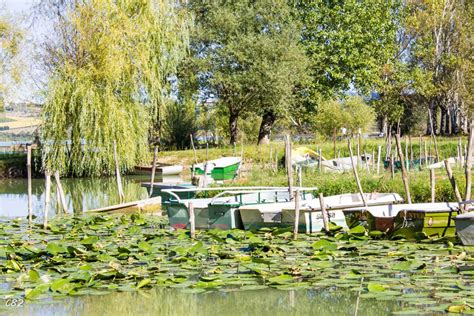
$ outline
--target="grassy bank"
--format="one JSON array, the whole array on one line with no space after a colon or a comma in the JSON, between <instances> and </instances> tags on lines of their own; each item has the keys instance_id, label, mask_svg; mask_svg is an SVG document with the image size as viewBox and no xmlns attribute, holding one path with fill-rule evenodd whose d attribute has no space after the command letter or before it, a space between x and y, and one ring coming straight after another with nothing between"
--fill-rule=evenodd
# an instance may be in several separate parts
<instances>
[{"instance_id":1,"label":"grassy bank","mask_svg":"<svg viewBox=\"0 0 474 316\"><path fill-rule=\"evenodd\" d=\"M287 180L286 171L280 166L274 171L275 161L280 161L284 154L284 144L280 142L273 142L267 146L248 145L232 147L209 148L206 155L206 149L196 149L196 160L200 162L216 158L235 155L239 156L243 153L244 162L242 175L234 182L225 185L260 186L287 186ZM317 186L325 196L353 192L357 192L357 186L351 171L341 174L320 172L316 169L306 169L303 173L303 186ZM389 169L384 170L381 162L381 171L378 175L374 171L360 170L359 173L363 189L367 192L397 192L406 198L400 172L396 172L393 180ZM413 202L431 202L431 195L429 170L409 170L410 190ZM454 194L444 169L436 169L436 201L455 201ZM181 151L172 151L160 153L159 161L164 163L179 164L189 166L195 162L194 153L191 149ZM438 138L438 148L440 159L457 156L457 149L458 139L452 138ZM423 137L420 145L418 138L412 140L412 145L408 146L409 156L411 156L410 148L413 148L413 156L416 160L420 155L420 147L423 157L425 142L428 155L435 155L434 145L429 137ZM385 143L383 139L363 139L361 152L377 154L378 147L381 146L381 158L385 157ZM328 159L334 158L333 143L317 141L312 144L293 144L294 147L305 146L314 150L321 149L323 156ZM461 194L464 195L465 183L464 171L457 166L453 166L455 177L460 188ZM341 157L348 156L349 153L346 140L337 142L337 151L341 150ZM467 143L467 138L461 138L462 146ZM395 145L392 145L392 153L396 152ZM185 167L185 173L189 176L189 169ZM269 164L272 156L273 168ZM403 141L402 146L405 152L405 142ZM296 173L293 181L296 185Z\"/></svg>"}]
</instances>

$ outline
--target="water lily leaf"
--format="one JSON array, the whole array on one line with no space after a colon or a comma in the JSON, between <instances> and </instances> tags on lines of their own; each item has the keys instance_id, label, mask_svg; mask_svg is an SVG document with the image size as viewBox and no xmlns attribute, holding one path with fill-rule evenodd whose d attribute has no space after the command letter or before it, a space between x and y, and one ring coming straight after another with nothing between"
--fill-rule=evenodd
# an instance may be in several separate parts
<instances>
[{"instance_id":1,"label":"water lily leaf","mask_svg":"<svg viewBox=\"0 0 474 316\"><path fill-rule=\"evenodd\" d=\"M67 253L67 248L60 244L59 243L49 242L46 248L47 251L54 256L60 253Z\"/></svg>"},{"instance_id":2,"label":"water lily leaf","mask_svg":"<svg viewBox=\"0 0 474 316\"><path fill-rule=\"evenodd\" d=\"M40 278L40 274L35 270L30 270L28 273L30 281L35 282L37 282Z\"/></svg>"},{"instance_id":3,"label":"water lily leaf","mask_svg":"<svg viewBox=\"0 0 474 316\"><path fill-rule=\"evenodd\" d=\"M88 236L86 237L80 242L84 245L92 245L98 242L99 240L100 239L96 236Z\"/></svg>"},{"instance_id":4,"label":"water lily leaf","mask_svg":"<svg viewBox=\"0 0 474 316\"><path fill-rule=\"evenodd\" d=\"M67 279L59 279L52 282L50 288L53 292L54 291L64 294L67 294L71 292L76 286L75 284L69 283L71 282Z\"/></svg>"},{"instance_id":5,"label":"water lily leaf","mask_svg":"<svg viewBox=\"0 0 474 316\"><path fill-rule=\"evenodd\" d=\"M352 235L361 236L365 235L366 231L366 229L362 226L354 226L356 227L351 228L348 233Z\"/></svg>"},{"instance_id":6,"label":"water lily leaf","mask_svg":"<svg viewBox=\"0 0 474 316\"><path fill-rule=\"evenodd\" d=\"M49 290L50 286L49 284L41 284L32 289L26 289L25 292L25 298L31 300L38 298L39 296Z\"/></svg>"},{"instance_id":7,"label":"water lily leaf","mask_svg":"<svg viewBox=\"0 0 474 316\"><path fill-rule=\"evenodd\" d=\"M373 282L369 283L368 284L367 288L369 292L381 292L385 291L385 287L382 285L378 283L371 283Z\"/></svg>"},{"instance_id":8,"label":"water lily leaf","mask_svg":"<svg viewBox=\"0 0 474 316\"><path fill-rule=\"evenodd\" d=\"M328 240L324 239L322 239L312 244L313 249L318 250L323 250L332 251L337 250L337 244Z\"/></svg>"},{"instance_id":9,"label":"water lily leaf","mask_svg":"<svg viewBox=\"0 0 474 316\"><path fill-rule=\"evenodd\" d=\"M152 247L148 242L144 241L140 241L138 244L138 248L147 253L151 253L152 251Z\"/></svg>"},{"instance_id":10,"label":"water lily leaf","mask_svg":"<svg viewBox=\"0 0 474 316\"><path fill-rule=\"evenodd\" d=\"M139 289L148 285L151 283L151 279L145 279L141 280L137 285L136 288Z\"/></svg>"},{"instance_id":11,"label":"water lily leaf","mask_svg":"<svg viewBox=\"0 0 474 316\"><path fill-rule=\"evenodd\" d=\"M293 282L293 278L291 275L285 274L284 274L274 277L268 279L270 285L271 284L276 284L280 285L292 283Z\"/></svg>"}]
</instances>

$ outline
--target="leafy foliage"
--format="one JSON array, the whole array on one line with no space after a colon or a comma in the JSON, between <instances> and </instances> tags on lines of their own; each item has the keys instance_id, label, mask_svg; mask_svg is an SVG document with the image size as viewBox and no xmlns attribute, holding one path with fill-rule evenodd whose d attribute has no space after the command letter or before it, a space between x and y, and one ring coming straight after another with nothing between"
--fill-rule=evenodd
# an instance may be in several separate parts
<instances>
[{"instance_id":1,"label":"leafy foliage","mask_svg":"<svg viewBox=\"0 0 474 316\"><path fill-rule=\"evenodd\" d=\"M48 96L43 112L44 123L42 137L44 141L43 156L44 168L81 175L90 174L95 175L111 173L114 168L113 143L116 142L121 169L130 169L144 158L147 148L147 138L150 127L158 125L159 115L168 87L166 81L180 57L182 48L186 41L187 24L172 1L123 1L115 2L99 0L78 2L64 20L60 18L61 42L52 52L50 57L55 61L48 88Z\"/></svg>"}]
</instances>

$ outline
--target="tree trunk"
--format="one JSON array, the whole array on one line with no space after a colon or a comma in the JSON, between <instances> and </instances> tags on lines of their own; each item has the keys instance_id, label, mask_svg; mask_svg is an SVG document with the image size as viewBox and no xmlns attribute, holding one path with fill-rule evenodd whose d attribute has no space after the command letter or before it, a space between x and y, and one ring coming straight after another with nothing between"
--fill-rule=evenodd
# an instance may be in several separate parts
<instances>
[{"instance_id":1,"label":"tree trunk","mask_svg":"<svg viewBox=\"0 0 474 316\"><path fill-rule=\"evenodd\" d=\"M260 127L258 139L258 144L260 145L265 144L269 144L269 136L274 123L275 123L276 117L274 112L272 111L267 111L263 114L262 119L262 121Z\"/></svg>"},{"instance_id":2,"label":"tree trunk","mask_svg":"<svg viewBox=\"0 0 474 316\"><path fill-rule=\"evenodd\" d=\"M237 127L238 119L238 113L235 112L231 112L229 118L229 123L230 139L230 143L231 145L237 142L238 132L238 125Z\"/></svg>"},{"instance_id":3,"label":"tree trunk","mask_svg":"<svg viewBox=\"0 0 474 316\"><path fill-rule=\"evenodd\" d=\"M458 120L457 109L452 109L451 112L451 132L454 136L455 135L459 133L458 123Z\"/></svg>"},{"instance_id":4,"label":"tree trunk","mask_svg":"<svg viewBox=\"0 0 474 316\"><path fill-rule=\"evenodd\" d=\"M446 133L446 128L447 116L447 112L445 107L441 107L441 112L440 129L440 133L441 135L445 135Z\"/></svg>"},{"instance_id":5,"label":"tree trunk","mask_svg":"<svg viewBox=\"0 0 474 316\"><path fill-rule=\"evenodd\" d=\"M427 119L427 124L426 135L431 135L433 128L433 134L436 134L437 128L437 110L436 99L435 101L434 99L430 101L429 107L431 115L430 117L429 113ZM432 123L432 127L431 129L431 125ZM431 123L430 121L431 119Z\"/></svg>"}]
</instances>

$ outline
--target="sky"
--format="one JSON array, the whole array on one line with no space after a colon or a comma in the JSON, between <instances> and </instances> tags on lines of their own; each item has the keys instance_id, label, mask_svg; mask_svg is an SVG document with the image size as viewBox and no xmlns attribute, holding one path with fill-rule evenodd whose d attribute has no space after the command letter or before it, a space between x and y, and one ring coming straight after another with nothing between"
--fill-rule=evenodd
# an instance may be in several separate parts
<instances>
[{"instance_id":1,"label":"sky","mask_svg":"<svg viewBox=\"0 0 474 316\"><path fill-rule=\"evenodd\" d=\"M41 100L41 91L37 84L39 71L36 68L35 60L32 56L34 39L41 37L42 32L45 30L44 26L32 25L31 21L32 7L38 0L0 0L0 15L5 15L18 27L23 30L24 38L22 45L22 52L19 57L23 65L22 81L20 85L15 85L9 92L7 96L7 102L37 102Z\"/></svg>"}]
</instances>

